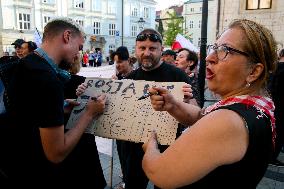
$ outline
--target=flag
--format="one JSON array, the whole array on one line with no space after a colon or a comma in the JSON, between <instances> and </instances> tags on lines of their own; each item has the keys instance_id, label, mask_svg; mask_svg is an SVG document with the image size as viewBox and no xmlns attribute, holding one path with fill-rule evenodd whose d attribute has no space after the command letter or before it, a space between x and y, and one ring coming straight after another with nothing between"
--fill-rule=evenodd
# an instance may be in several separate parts
<instances>
[{"instance_id":1,"label":"flag","mask_svg":"<svg viewBox=\"0 0 284 189\"><path fill-rule=\"evenodd\" d=\"M177 34L176 39L172 46L172 48L173 50L181 48L186 48L190 50L195 52L199 52L199 51L190 41L180 34Z\"/></svg>"},{"instance_id":2,"label":"flag","mask_svg":"<svg viewBox=\"0 0 284 189\"><path fill-rule=\"evenodd\" d=\"M174 42L171 47L172 50L177 50L183 47L181 45L179 42L175 41Z\"/></svg>"},{"instance_id":3,"label":"flag","mask_svg":"<svg viewBox=\"0 0 284 189\"><path fill-rule=\"evenodd\" d=\"M39 48L41 46L42 40L42 39L36 27L34 34L34 41L37 45Z\"/></svg>"}]
</instances>

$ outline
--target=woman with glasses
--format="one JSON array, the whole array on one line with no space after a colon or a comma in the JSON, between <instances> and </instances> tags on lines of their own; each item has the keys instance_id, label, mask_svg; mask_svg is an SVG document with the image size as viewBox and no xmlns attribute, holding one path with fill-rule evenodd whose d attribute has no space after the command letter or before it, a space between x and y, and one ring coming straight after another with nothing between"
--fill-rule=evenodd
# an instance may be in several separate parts
<instances>
[{"instance_id":1,"label":"woman with glasses","mask_svg":"<svg viewBox=\"0 0 284 189\"><path fill-rule=\"evenodd\" d=\"M155 110L168 112L179 121L192 126L183 134L164 152L160 153L157 148L157 139L154 132L148 142L143 147L145 154L143 160L143 169L150 180L156 185L162 188L177 188L181 187L190 188L255 188L265 173L275 145L275 132L274 105L266 90L266 84L269 73L273 70L277 59L276 48L276 43L270 31L262 26L252 21L243 19L233 21L217 40L215 44L208 47L208 54L206 60L206 77L209 89L220 95L221 100L211 106L204 109L176 100L168 91L162 88L151 88L151 92L158 92L158 95L151 95L151 104Z\"/></svg>"}]
</instances>

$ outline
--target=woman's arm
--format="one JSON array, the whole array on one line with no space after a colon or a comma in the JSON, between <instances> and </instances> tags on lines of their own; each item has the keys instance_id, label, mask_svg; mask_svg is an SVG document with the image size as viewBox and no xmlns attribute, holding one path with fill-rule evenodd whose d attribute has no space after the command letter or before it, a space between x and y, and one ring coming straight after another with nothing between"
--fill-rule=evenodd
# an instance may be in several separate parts
<instances>
[{"instance_id":1,"label":"woman's arm","mask_svg":"<svg viewBox=\"0 0 284 189\"><path fill-rule=\"evenodd\" d=\"M161 188L175 188L191 184L199 180L215 169L219 166L236 162L242 159L248 147L248 133L243 120L238 114L230 110L223 110L225 109L215 111L205 116L193 125L183 134L164 152L160 153L157 147L156 140L154 136L143 146L145 153L142 164L144 170L147 176L153 183Z\"/></svg>"},{"instance_id":2,"label":"woman's arm","mask_svg":"<svg viewBox=\"0 0 284 189\"><path fill-rule=\"evenodd\" d=\"M163 88L156 88L154 87L148 90L153 94L158 94L156 95L152 95L151 98L151 103L153 108L157 111L166 111L181 123L187 125L191 125L193 124L202 117L201 114L201 109L197 106L191 104L185 103L181 101L177 101L169 92L169 91Z\"/></svg>"}]
</instances>

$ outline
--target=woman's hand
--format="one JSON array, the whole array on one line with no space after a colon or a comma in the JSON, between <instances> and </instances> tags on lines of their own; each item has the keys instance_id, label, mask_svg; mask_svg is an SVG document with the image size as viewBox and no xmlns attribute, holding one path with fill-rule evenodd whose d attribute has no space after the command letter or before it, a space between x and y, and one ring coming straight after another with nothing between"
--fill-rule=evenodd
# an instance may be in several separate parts
<instances>
[{"instance_id":1,"label":"woman's hand","mask_svg":"<svg viewBox=\"0 0 284 189\"><path fill-rule=\"evenodd\" d=\"M154 150L155 151L159 151L158 146L157 135L155 131L153 131L152 130L151 135L148 141L149 142L145 142L142 147L144 151L145 152L149 150L150 151Z\"/></svg>"},{"instance_id":2,"label":"woman's hand","mask_svg":"<svg viewBox=\"0 0 284 189\"><path fill-rule=\"evenodd\" d=\"M76 90L76 94L77 96L81 96L86 90L87 88L87 84L83 83L81 84L80 84Z\"/></svg>"},{"instance_id":3,"label":"woman's hand","mask_svg":"<svg viewBox=\"0 0 284 189\"><path fill-rule=\"evenodd\" d=\"M151 95L150 100L151 98L151 103L154 110L159 111L171 111L174 107L176 103L176 101L169 91L166 89L159 87L152 87L154 88L150 88L149 91L151 93L155 95Z\"/></svg>"},{"instance_id":4,"label":"woman's hand","mask_svg":"<svg viewBox=\"0 0 284 189\"><path fill-rule=\"evenodd\" d=\"M182 90L184 94L184 99L182 100L186 103L188 103L191 101L189 100L193 98L192 89L190 84L185 84L184 86L183 84Z\"/></svg>"},{"instance_id":5,"label":"woman's hand","mask_svg":"<svg viewBox=\"0 0 284 189\"><path fill-rule=\"evenodd\" d=\"M115 80L119 79L118 78L117 75L112 75L112 79Z\"/></svg>"}]
</instances>

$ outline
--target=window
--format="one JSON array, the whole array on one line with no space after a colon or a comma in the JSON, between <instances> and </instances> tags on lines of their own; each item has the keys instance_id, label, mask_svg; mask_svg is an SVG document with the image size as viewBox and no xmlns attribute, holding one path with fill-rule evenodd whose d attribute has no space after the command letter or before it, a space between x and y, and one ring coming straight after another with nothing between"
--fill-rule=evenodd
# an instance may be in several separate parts
<instances>
[{"instance_id":1,"label":"window","mask_svg":"<svg viewBox=\"0 0 284 189\"><path fill-rule=\"evenodd\" d=\"M194 22L193 21L189 21L189 28L193 28Z\"/></svg>"},{"instance_id":2,"label":"window","mask_svg":"<svg viewBox=\"0 0 284 189\"><path fill-rule=\"evenodd\" d=\"M198 27L199 28L201 28L201 20L199 20Z\"/></svg>"},{"instance_id":3,"label":"window","mask_svg":"<svg viewBox=\"0 0 284 189\"><path fill-rule=\"evenodd\" d=\"M190 11L193 12L194 12L194 8L191 8Z\"/></svg>"},{"instance_id":4,"label":"window","mask_svg":"<svg viewBox=\"0 0 284 189\"><path fill-rule=\"evenodd\" d=\"M198 38L198 47L202 46L201 45L201 38Z\"/></svg>"},{"instance_id":5,"label":"window","mask_svg":"<svg viewBox=\"0 0 284 189\"><path fill-rule=\"evenodd\" d=\"M269 9L271 8L272 0L247 0L247 10L263 9Z\"/></svg>"},{"instance_id":6,"label":"window","mask_svg":"<svg viewBox=\"0 0 284 189\"><path fill-rule=\"evenodd\" d=\"M81 26L82 27L84 27L84 21L81 19L75 19L75 22Z\"/></svg>"},{"instance_id":7,"label":"window","mask_svg":"<svg viewBox=\"0 0 284 189\"><path fill-rule=\"evenodd\" d=\"M143 15L144 18L149 18L149 8L145 7L144 6Z\"/></svg>"},{"instance_id":8,"label":"window","mask_svg":"<svg viewBox=\"0 0 284 189\"><path fill-rule=\"evenodd\" d=\"M55 4L55 0L42 0L43 3L51 4Z\"/></svg>"},{"instance_id":9,"label":"window","mask_svg":"<svg viewBox=\"0 0 284 189\"><path fill-rule=\"evenodd\" d=\"M19 29L22 30L30 30L31 28L31 16L30 14L20 13L19 12L18 17Z\"/></svg>"},{"instance_id":10,"label":"window","mask_svg":"<svg viewBox=\"0 0 284 189\"><path fill-rule=\"evenodd\" d=\"M111 50L115 51L115 45L111 44L109 46L109 50Z\"/></svg>"},{"instance_id":11,"label":"window","mask_svg":"<svg viewBox=\"0 0 284 189\"><path fill-rule=\"evenodd\" d=\"M108 14L116 14L116 4L112 2L109 2L108 5Z\"/></svg>"},{"instance_id":12,"label":"window","mask_svg":"<svg viewBox=\"0 0 284 189\"><path fill-rule=\"evenodd\" d=\"M100 35L100 29L101 31L100 22L94 22L94 34L96 35Z\"/></svg>"},{"instance_id":13,"label":"window","mask_svg":"<svg viewBox=\"0 0 284 189\"><path fill-rule=\"evenodd\" d=\"M111 36L115 36L116 26L115 24L109 24L109 35Z\"/></svg>"},{"instance_id":14,"label":"window","mask_svg":"<svg viewBox=\"0 0 284 189\"><path fill-rule=\"evenodd\" d=\"M101 9L102 5L101 0L93 0L93 5L92 3L93 7L93 10L96 11L101 11Z\"/></svg>"},{"instance_id":15,"label":"window","mask_svg":"<svg viewBox=\"0 0 284 189\"><path fill-rule=\"evenodd\" d=\"M131 30L131 35L132 37L136 37L137 36L138 26L136 25L132 25Z\"/></svg>"},{"instance_id":16,"label":"window","mask_svg":"<svg viewBox=\"0 0 284 189\"><path fill-rule=\"evenodd\" d=\"M51 18L51 16L43 16L43 25L45 26L47 23Z\"/></svg>"},{"instance_id":17,"label":"window","mask_svg":"<svg viewBox=\"0 0 284 189\"><path fill-rule=\"evenodd\" d=\"M77 8L82 8L83 10L84 6L84 1L82 0L74 0L74 7Z\"/></svg>"},{"instance_id":18,"label":"window","mask_svg":"<svg viewBox=\"0 0 284 189\"><path fill-rule=\"evenodd\" d=\"M137 17L138 15L138 9L135 7L134 7L131 12L131 16Z\"/></svg>"},{"instance_id":19,"label":"window","mask_svg":"<svg viewBox=\"0 0 284 189\"><path fill-rule=\"evenodd\" d=\"M200 7L200 12L202 12L202 7Z\"/></svg>"}]
</instances>

